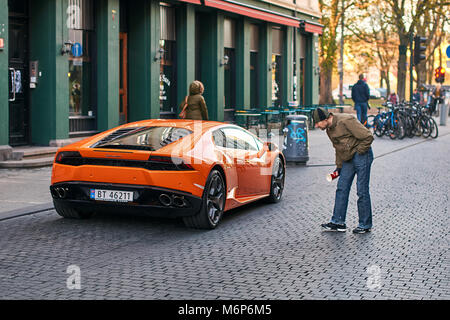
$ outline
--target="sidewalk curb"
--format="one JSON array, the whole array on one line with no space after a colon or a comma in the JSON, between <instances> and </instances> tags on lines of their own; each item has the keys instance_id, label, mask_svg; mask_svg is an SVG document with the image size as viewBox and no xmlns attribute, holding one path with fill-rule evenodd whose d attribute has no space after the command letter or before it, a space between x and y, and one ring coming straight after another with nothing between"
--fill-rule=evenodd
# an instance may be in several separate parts
<instances>
[{"instance_id":1,"label":"sidewalk curb","mask_svg":"<svg viewBox=\"0 0 450 320\"><path fill-rule=\"evenodd\" d=\"M46 211L52 210L54 209L53 202L48 202L50 203L46 203L38 205L13 210L1 213L0 211L0 222L3 221L23 216L30 215Z\"/></svg>"}]
</instances>

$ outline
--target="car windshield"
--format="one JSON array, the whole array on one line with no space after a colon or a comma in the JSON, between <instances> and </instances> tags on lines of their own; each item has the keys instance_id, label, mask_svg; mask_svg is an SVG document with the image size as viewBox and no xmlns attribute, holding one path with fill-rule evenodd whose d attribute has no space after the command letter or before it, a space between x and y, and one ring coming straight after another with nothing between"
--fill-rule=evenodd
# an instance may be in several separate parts
<instances>
[{"instance_id":1,"label":"car windshield","mask_svg":"<svg viewBox=\"0 0 450 320\"><path fill-rule=\"evenodd\" d=\"M111 134L90 147L97 148L128 149L142 150L155 151L192 133L193 132L185 128L171 127L164 127L158 126L156 127L140 127L133 130L125 131L124 133L117 135L116 131Z\"/></svg>"}]
</instances>

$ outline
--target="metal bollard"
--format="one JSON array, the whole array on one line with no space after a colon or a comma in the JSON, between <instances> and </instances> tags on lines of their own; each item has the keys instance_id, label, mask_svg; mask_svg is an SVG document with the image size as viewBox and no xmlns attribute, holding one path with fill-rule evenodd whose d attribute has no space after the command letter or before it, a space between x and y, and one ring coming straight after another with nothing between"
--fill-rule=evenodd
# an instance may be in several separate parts
<instances>
[{"instance_id":1,"label":"metal bollard","mask_svg":"<svg viewBox=\"0 0 450 320\"><path fill-rule=\"evenodd\" d=\"M444 101L440 106L441 107L440 112L440 126L446 126L446 124L448 116L448 103L447 105Z\"/></svg>"}]
</instances>

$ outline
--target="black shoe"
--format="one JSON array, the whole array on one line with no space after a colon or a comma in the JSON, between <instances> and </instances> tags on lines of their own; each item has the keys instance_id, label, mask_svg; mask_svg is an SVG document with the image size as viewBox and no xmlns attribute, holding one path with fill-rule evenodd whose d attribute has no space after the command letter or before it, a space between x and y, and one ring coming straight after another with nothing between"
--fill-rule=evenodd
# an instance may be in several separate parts
<instances>
[{"instance_id":1,"label":"black shoe","mask_svg":"<svg viewBox=\"0 0 450 320\"><path fill-rule=\"evenodd\" d=\"M353 228L353 233L358 234L362 234L370 232L372 230L369 228L366 229L358 227L354 229Z\"/></svg>"},{"instance_id":2,"label":"black shoe","mask_svg":"<svg viewBox=\"0 0 450 320\"><path fill-rule=\"evenodd\" d=\"M346 230L346 225L340 225L336 224L329 222L331 223L323 224L320 226L325 229L327 231L332 231L345 232Z\"/></svg>"}]
</instances>

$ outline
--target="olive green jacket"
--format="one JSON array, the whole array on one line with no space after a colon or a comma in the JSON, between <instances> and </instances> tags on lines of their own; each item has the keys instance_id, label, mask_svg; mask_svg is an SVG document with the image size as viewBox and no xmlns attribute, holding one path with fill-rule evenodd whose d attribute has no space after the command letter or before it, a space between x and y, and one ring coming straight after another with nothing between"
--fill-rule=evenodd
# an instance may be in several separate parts
<instances>
[{"instance_id":1,"label":"olive green jacket","mask_svg":"<svg viewBox=\"0 0 450 320\"><path fill-rule=\"evenodd\" d=\"M195 95L189 95L187 101L188 105L186 111L186 118L184 119L201 120L208 120L208 113L205 101L202 95L201 94L197 94ZM184 101L183 101L180 106L181 111L184 105Z\"/></svg>"},{"instance_id":2,"label":"olive green jacket","mask_svg":"<svg viewBox=\"0 0 450 320\"><path fill-rule=\"evenodd\" d=\"M345 114L333 114L332 125L326 130L336 152L336 167L341 168L343 162L351 160L356 152L359 154L363 154L369 150L374 139L372 134L369 129L362 125L354 116Z\"/></svg>"},{"instance_id":3,"label":"olive green jacket","mask_svg":"<svg viewBox=\"0 0 450 320\"><path fill-rule=\"evenodd\" d=\"M189 97L187 95L187 103L188 105L186 111L186 115L185 119L200 120L208 120L208 112L206 104L203 96L202 95L202 90L199 86L195 85L196 83L195 81L190 87ZM182 110L185 104L184 100L180 105L180 109Z\"/></svg>"}]
</instances>

